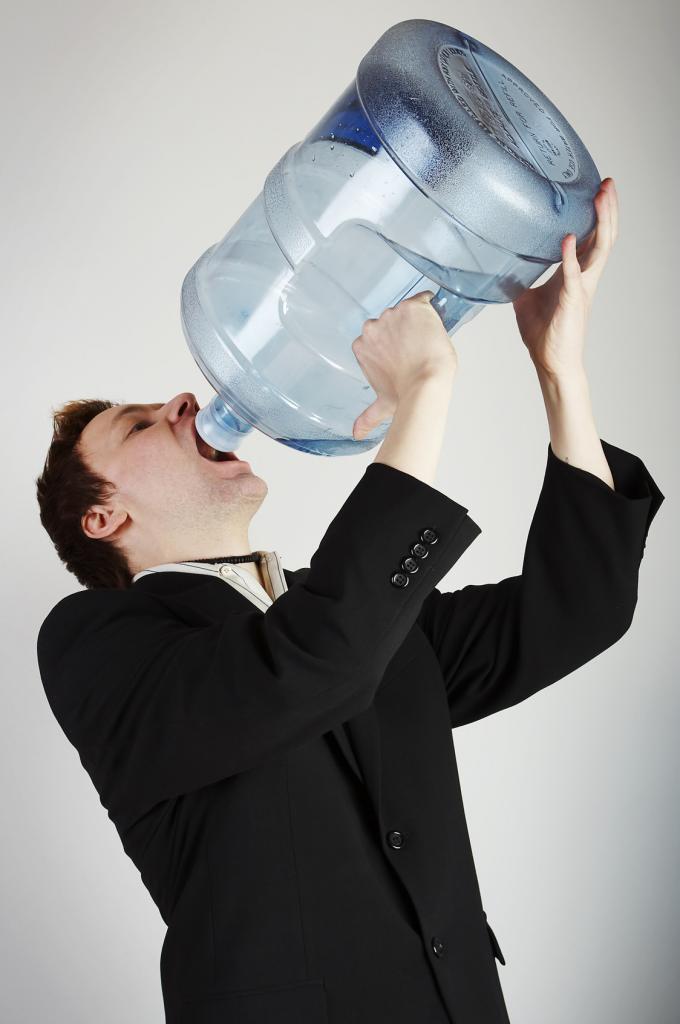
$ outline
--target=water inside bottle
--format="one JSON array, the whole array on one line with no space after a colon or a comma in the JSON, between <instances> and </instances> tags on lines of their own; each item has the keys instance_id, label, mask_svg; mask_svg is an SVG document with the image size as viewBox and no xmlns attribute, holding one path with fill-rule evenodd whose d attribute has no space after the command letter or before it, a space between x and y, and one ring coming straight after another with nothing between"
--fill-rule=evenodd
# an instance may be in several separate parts
<instances>
[{"instance_id":1,"label":"water inside bottle","mask_svg":"<svg viewBox=\"0 0 680 1024\"><path fill-rule=\"evenodd\" d=\"M420 192L380 145L368 138L358 139L348 122L341 138L320 138L295 149L274 221L278 236L259 195L234 227L197 267L196 288L220 353L206 365L205 351L194 351L203 372L228 402L241 427L244 420L282 444L307 453L334 456L370 449L386 435L388 420L360 442L352 438L353 422L376 398L351 350L352 341L361 334L365 322L410 295L429 289L436 295L432 301L450 336L488 304L506 302L524 289L525 283L509 270L517 271L518 255L494 248L470 232ZM242 441L243 431L234 434L234 418L225 405L215 411L215 424L229 431L231 451ZM535 261L527 262L527 274L537 275ZM211 348L204 340L199 349Z\"/></svg>"}]
</instances>

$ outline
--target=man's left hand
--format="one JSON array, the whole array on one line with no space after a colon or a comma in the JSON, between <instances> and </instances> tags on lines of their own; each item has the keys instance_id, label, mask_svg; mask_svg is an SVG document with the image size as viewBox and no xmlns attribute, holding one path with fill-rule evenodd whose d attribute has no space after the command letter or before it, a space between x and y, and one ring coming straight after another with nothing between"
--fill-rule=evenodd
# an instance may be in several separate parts
<instances>
[{"instance_id":1,"label":"man's left hand","mask_svg":"<svg viewBox=\"0 0 680 1024\"><path fill-rule=\"evenodd\" d=\"M594 200L597 217L596 226L577 248L575 234L565 235L562 241L562 263L543 285L525 290L513 302L518 328L536 369L559 379L583 370L583 352L587 322L597 285L618 233L618 200L614 180L610 177L603 180Z\"/></svg>"}]
</instances>

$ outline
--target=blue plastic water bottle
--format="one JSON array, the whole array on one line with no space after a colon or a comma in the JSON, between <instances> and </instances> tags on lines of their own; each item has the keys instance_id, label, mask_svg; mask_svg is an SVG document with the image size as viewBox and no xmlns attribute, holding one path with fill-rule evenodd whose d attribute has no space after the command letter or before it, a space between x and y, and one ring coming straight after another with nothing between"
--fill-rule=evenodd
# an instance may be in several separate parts
<instances>
[{"instance_id":1,"label":"blue plastic water bottle","mask_svg":"<svg viewBox=\"0 0 680 1024\"><path fill-rule=\"evenodd\" d=\"M413 18L390 27L361 60L354 80L304 139L291 147L268 174L262 190L222 240L206 251L184 277L180 307L184 333L197 364L217 394L196 416L197 432L218 451L234 451L253 428L300 451L329 456L357 453L380 444L390 425L386 421L360 442L352 437L353 422L376 397L350 347L366 321L411 295L429 289L449 336L489 304L510 302L561 258L561 241L571 231L580 242L597 223L593 201L602 179L578 135L548 98L512 64L473 37L442 23Z\"/></svg>"}]
</instances>

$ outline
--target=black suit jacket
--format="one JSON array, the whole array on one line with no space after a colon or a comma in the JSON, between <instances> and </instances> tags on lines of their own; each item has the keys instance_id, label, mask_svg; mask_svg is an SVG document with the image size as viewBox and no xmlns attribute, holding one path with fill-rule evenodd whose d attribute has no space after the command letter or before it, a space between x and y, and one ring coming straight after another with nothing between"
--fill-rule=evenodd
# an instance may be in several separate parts
<instances>
[{"instance_id":1,"label":"black suit jacket","mask_svg":"<svg viewBox=\"0 0 680 1024\"><path fill-rule=\"evenodd\" d=\"M264 612L218 578L167 571L142 577L127 590L85 590L65 596L48 614L38 634L38 661L47 697L61 728L76 749L167 927L159 967L168 1024L500 1024L508 1019L494 956L504 960L483 908L464 813L451 730L516 704L586 663L621 637L631 624L647 530L664 497L639 458L603 441L617 490L590 473L557 460L549 446L544 480L526 543L521 575L443 593L435 587L480 532L466 508L419 479L382 463L371 463L325 532L308 568L285 572L289 589ZM393 576L425 530L433 531L414 572Z\"/></svg>"}]
</instances>

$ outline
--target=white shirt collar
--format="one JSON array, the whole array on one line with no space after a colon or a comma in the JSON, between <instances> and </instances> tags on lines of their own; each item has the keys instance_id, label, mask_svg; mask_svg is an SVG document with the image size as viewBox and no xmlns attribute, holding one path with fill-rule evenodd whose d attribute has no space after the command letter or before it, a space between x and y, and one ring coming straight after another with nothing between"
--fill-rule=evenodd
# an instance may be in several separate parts
<instances>
[{"instance_id":1,"label":"white shirt collar","mask_svg":"<svg viewBox=\"0 0 680 1024\"><path fill-rule=\"evenodd\" d=\"M249 599L258 607L264 610L273 603L268 592L250 572L237 563L223 562L212 563L184 561L178 562L164 563L149 567L135 574L132 579L133 583L145 575L162 571L187 572L214 576L229 584ZM274 600L287 590L287 586L283 570L281 556L277 550L256 552L263 556L260 565L274 595Z\"/></svg>"}]
</instances>

